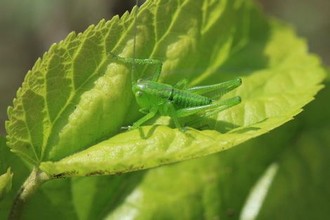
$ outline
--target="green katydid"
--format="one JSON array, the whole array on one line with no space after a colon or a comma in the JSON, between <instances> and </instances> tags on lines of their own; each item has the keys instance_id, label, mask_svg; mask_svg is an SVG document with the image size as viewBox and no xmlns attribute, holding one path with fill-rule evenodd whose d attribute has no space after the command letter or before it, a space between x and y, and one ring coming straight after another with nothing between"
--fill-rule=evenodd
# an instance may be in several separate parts
<instances>
[{"instance_id":1,"label":"green katydid","mask_svg":"<svg viewBox=\"0 0 330 220\"><path fill-rule=\"evenodd\" d=\"M155 65L157 66L155 73L151 80L141 79L132 82L132 90L142 113L147 114L135 122L129 129L139 128L143 124L152 118L158 113L164 116L170 116L176 127L183 131L183 127L179 122L178 118L186 117L194 114L207 117L214 114L229 108L240 103L241 101L240 97L238 96L224 100L216 100L225 94L241 85L242 81L240 78L212 85L199 86L186 89L182 80L174 86L158 82L159 77L162 69L162 63L160 60L152 59L148 59L126 58L117 56L111 53L115 60L128 64Z\"/></svg>"},{"instance_id":2,"label":"green katydid","mask_svg":"<svg viewBox=\"0 0 330 220\"><path fill-rule=\"evenodd\" d=\"M212 85L200 86L190 88L186 88L184 81L181 81L174 86L158 82L158 80L162 70L162 61L155 59L149 59L127 58L118 56L110 52L114 59L120 62L133 65L137 64L142 65L156 65L156 70L151 80L141 79L135 80L134 74L132 77L132 90L135 96L137 102L140 108L139 111L145 114L145 116L136 121L133 125L128 127L128 129L133 129L138 128L143 124L152 118L158 113L164 116L170 116L176 127L183 131L184 127L180 123L178 119L186 116L197 115L207 117L229 108L240 103L241 101L240 97L238 96L224 100L216 100L226 93L240 86L242 82L240 78ZM135 37L134 39L134 55L135 53ZM136 5L138 5L138 0L136 0ZM137 18L135 16L135 24Z\"/></svg>"}]
</instances>

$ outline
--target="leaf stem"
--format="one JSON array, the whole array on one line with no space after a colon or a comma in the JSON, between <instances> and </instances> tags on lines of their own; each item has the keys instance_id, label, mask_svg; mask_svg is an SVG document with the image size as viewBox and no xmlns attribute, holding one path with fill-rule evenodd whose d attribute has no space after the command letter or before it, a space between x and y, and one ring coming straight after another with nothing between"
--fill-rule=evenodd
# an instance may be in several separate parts
<instances>
[{"instance_id":1,"label":"leaf stem","mask_svg":"<svg viewBox=\"0 0 330 220\"><path fill-rule=\"evenodd\" d=\"M34 193L39 187L42 184L46 181L49 180L49 176L45 173L37 168L34 168L28 178L27 178L22 186L18 192L18 193L12 205L8 218L9 220L13 220L20 219L24 206L26 202Z\"/></svg>"}]
</instances>

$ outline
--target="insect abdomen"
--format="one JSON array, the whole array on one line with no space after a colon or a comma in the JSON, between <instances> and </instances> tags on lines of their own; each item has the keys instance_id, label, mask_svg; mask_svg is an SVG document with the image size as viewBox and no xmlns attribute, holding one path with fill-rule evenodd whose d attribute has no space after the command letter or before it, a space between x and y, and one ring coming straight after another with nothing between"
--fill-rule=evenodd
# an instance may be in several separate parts
<instances>
[{"instance_id":1,"label":"insect abdomen","mask_svg":"<svg viewBox=\"0 0 330 220\"><path fill-rule=\"evenodd\" d=\"M210 104L212 101L210 98L196 94L184 91L183 90L173 89L170 99L174 104L178 106L183 108L199 106L206 105Z\"/></svg>"}]
</instances>

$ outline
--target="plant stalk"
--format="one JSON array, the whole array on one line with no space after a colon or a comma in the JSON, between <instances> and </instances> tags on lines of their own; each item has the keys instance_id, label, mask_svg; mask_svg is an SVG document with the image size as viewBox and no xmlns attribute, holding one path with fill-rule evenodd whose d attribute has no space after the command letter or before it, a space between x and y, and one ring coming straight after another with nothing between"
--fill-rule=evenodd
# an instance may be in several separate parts
<instances>
[{"instance_id":1,"label":"plant stalk","mask_svg":"<svg viewBox=\"0 0 330 220\"><path fill-rule=\"evenodd\" d=\"M8 220L15 220L20 219L24 208L24 206L27 201L34 193L40 186L42 184L49 179L48 175L42 171L41 172L38 168L34 168L28 178L27 178L22 186L18 192L18 193L12 205L8 218Z\"/></svg>"}]
</instances>

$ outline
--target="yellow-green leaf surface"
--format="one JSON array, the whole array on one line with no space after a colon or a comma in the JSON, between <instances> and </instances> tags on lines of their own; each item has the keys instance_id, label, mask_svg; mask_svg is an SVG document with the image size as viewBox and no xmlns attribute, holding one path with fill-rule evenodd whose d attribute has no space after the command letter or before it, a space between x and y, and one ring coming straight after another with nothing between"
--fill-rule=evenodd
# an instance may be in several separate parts
<instances>
[{"instance_id":1,"label":"yellow-green leaf surface","mask_svg":"<svg viewBox=\"0 0 330 220\"><path fill-rule=\"evenodd\" d=\"M329 137L330 131L329 115L330 105L327 101L330 90L329 86L317 96L317 100L307 107L304 114L299 115L297 120L261 137L245 143L228 151L193 160L148 170L143 178L129 194L122 197L125 202L118 202L114 209L108 212L108 219L121 219L128 215L133 219L152 219L156 217L164 219L175 219L179 217L183 219L304 219L323 219L330 215L328 195L330 191L329 183L330 177L328 170L330 163L330 141ZM278 167L273 174L273 178L268 179L268 187L260 186L256 183L263 178L269 167ZM263 199L250 198L252 194L257 192L257 195L266 194Z\"/></svg>"},{"instance_id":2,"label":"yellow-green leaf surface","mask_svg":"<svg viewBox=\"0 0 330 220\"><path fill-rule=\"evenodd\" d=\"M33 197L30 204L29 219L39 218L41 214L48 219L56 219L60 216L70 219L120 219L124 218L139 219L178 219L213 219L234 219L251 217L251 211L247 217L243 212L248 206L249 195L271 165L275 164L278 168L273 179L269 179L270 188L263 190L266 194L264 200L252 201L252 205L261 209L252 209L257 219L286 219L289 215L289 219L323 219L329 216L328 202L330 176L328 170L330 163L329 115L330 105L327 101L330 90L327 82L326 88L318 94L316 100L304 109L304 114L300 114L297 119L261 137L256 138L230 150L200 158L144 171L134 172L118 175L59 179L55 181L51 181L41 187L41 193ZM43 208L43 212L33 212L40 209L40 203Z\"/></svg>"},{"instance_id":3,"label":"yellow-green leaf surface","mask_svg":"<svg viewBox=\"0 0 330 220\"><path fill-rule=\"evenodd\" d=\"M308 54L305 42L297 38L291 29L274 21L267 21L249 1L238 0L232 1L193 0L183 1L173 1L160 0L146 2L138 12L136 29L134 25L135 13L125 15L121 18L116 17L108 22L102 21L79 35L71 34L62 42L53 46L35 65L28 74L12 106L8 111L9 119L6 125L8 136L8 143L12 150L31 163L37 165L41 163L41 169L52 176L68 176L122 173L202 156L226 149L269 131L293 118L316 94L324 77L324 73L317 58ZM151 77L153 68L139 67L132 74L131 66L116 62L109 55L109 51L124 57L153 58L162 59L164 66L160 81L171 84L186 78L191 86L215 83L238 77L243 78L243 85L225 97L241 96L242 103L218 114L206 128L188 128L185 133L166 124L143 126L141 130L124 132L119 128L129 125L140 117L131 90L131 74L143 78ZM136 36L136 54L133 54L134 40ZM161 118L156 123L163 123L168 118Z\"/></svg>"},{"instance_id":4,"label":"yellow-green leaf surface","mask_svg":"<svg viewBox=\"0 0 330 220\"><path fill-rule=\"evenodd\" d=\"M6 173L1 175L0 176L0 198L1 200L5 193L6 193L11 189L12 183L12 179L13 175L10 169L11 168L8 168Z\"/></svg>"},{"instance_id":5,"label":"yellow-green leaf surface","mask_svg":"<svg viewBox=\"0 0 330 220\"><path fill-rule=\"evenodd\" d=\"M12 180L13 174L10 167L9 168L7 164L4 160L9 158L5 158L6 154L5 156L4 148L8 149L5 142L5 138L4 138L0 136L0 199L1 201L5 194L11 190L12 186ZM3 172L6 170L6 171L4 174ZM1 203L0 205L1 207Z\"/></svg>"}]
</instances>

